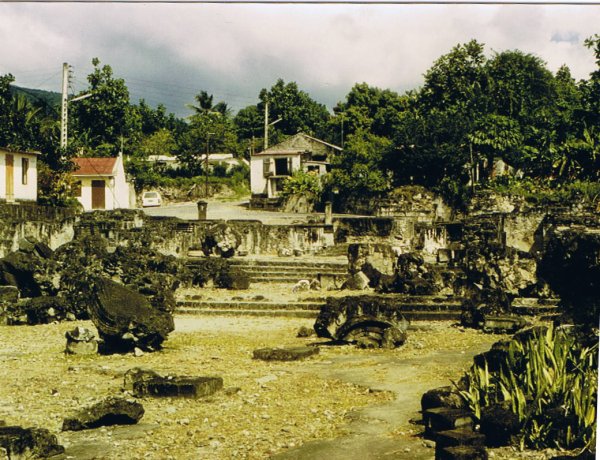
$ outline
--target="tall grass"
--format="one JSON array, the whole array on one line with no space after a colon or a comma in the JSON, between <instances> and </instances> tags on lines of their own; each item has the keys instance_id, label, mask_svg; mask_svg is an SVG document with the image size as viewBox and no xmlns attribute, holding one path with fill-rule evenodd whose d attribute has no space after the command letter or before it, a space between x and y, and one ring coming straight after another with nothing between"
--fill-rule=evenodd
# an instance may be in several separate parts
<instances>
[{"instance_id":1,"label":"tall grass","mask_svg":"<svg viewBox=\"0 0 600 460\"><path fill-rule=\"evenodd\" d=\"M496 373L489 372L487 364L473 366L467 376L467 388L460 392L477 418L481 418L481 412L485 407L500 403L507 405L518 417L521 425L520 438L521 447L527 446L534 448L556 447L568 449L589 447L595 444L597 417L596 411L598 371L598 345L588 347L581 345L573 334L549 327L546 332L535 332L523 340L512 340L508 346L508 353Z\"/></svg>"}]
</instances>

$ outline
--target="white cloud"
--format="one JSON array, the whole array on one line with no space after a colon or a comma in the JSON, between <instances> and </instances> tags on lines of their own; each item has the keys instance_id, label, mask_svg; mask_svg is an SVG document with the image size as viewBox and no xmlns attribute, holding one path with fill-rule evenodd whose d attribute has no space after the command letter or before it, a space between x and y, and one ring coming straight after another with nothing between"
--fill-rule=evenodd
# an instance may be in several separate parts
<instances>
[{"instance_id":1,"label":"white cloud","mask_svg":"<svg viewBox=\"0 0 600 460\"><path fill-rule=\"evenodd\" d=\"M204 88L237 108L251 103L262 87L269 86L279 77L297 81L299 86L330 105L343 98L354 82L364 82L401 91L421 85L423 75L436 59L457 44L474 39L486 44L487 52L517 49L535 54L545 60L553 71L566 62L576 78L585 78L595 66L591 51L583 47L582 40L599 31L600 6L414 5L282 5L136 4L51 4L0 4L0 72L11 72L19 78L28 70L55 68L58 72L63 61L73 63L80 85L91 68L90 59L96 56L113 67L115 74L131 80L132 93L136 98L145 95L150 102L170 101L170 109L178 110L200 90Z\"/></svg>"}]
</instances>

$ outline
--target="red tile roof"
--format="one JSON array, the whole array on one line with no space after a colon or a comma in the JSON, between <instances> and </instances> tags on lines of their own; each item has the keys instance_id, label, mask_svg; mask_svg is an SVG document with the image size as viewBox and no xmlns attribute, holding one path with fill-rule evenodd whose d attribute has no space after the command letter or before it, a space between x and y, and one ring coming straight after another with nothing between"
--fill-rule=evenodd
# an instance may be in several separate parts
<instances>
[{"instance_id":1,"label":"red tile roof","mask_svg":"<svg viewBox=\"0 0 600 460\"><path fill-rule=\"evenodd\" d=\"M75 170L71 174L75 176L86 176L113 175L114 170L117 158L74 158L73 160L76 166Z\"/></svg>"}]
</instances>

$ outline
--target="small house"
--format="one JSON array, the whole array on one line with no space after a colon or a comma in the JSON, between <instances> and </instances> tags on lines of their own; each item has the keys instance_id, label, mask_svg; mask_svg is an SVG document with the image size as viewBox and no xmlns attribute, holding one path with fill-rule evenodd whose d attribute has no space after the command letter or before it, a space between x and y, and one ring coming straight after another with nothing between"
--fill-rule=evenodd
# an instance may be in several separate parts
<instances>
[{"instance_id":1,"label":"small house","mask_svg":"<svg viewBox=\"0 0 600 460\"><path fill-rule=\"evenodd\" d=\"M0 200L8 203L29 201L33 202L37 201L37 159L40 153L38 152L21 151L0 147Z\"/></svg>"},{"instance_id":2,"label":"small house","mask_svg":"<svg viewBox=\"0 0 600 460\"><path fill-rule=\"evenodd\" d=\"M85 210L108 210L131 207L132 186L127 180L124 169L122 156L106 158L74 158L75 169L71 174L74 180L73 190L74 194Z\"/></svg>"},{"instance_id":3,"label":"small house","mask_svg":"<svg viewBox=\"0 0 600 460\"><path fill-rule=\"evenodd\" d=\"M342 150L341 148L303 133L298 133L282 142L267 149L252 155L250 160L251 176L251 190L253 198L277 198L282 190L284 181L297 171L314 172L321 176L325 175L329 171L330 165L329 161L332 155Z\"/></svg>"}]
</instances>

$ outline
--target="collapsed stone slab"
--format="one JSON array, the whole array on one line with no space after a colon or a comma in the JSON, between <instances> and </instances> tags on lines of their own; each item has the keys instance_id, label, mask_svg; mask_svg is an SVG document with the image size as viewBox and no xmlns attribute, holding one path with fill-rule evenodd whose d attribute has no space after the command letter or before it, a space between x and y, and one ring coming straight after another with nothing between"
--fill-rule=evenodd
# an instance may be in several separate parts
<instances>
[{"instance_id":1,"label":"collapsed stone slab","mask_svg":"<svg viewBox=\"0 0 600 460\"><path fill-rule=\"evenodd\" d=\"M100 337L103 341L99 350L104 353L132 352L136 347L146 351L153 351L159 349L169 333L175 329L172 315L169 311L153 308L145 296L127 287L105 278L98 278L93 282L92 295L90 302L90 316L99 333Z\"/></svg>"},{"instance_id":2,"label":"collapsed stone slab","mask_svg":"<svg viewBox=\"0 0 600 460\"><path fill-rule=\"evenodd\" d=\"M393 300L369 295L365 296L353 296L338 298L328 298L326 305L322 307L314 326L317 336L345 342L357 343L359 346L392 348L402 345L407 337L406 333L409 323L396 306Z\"/></svg>"},{"instance_id":3,"label":"collapsed stone slab","mask_svg":"<svg viewBox=\"0 0 600 460\"><path fill-rule=\"evenodd\" d=\"M8 458L46 458L64 453L64 447L58 444L57 438L46 429L38 428L25 428L18 426L0 426L0 448L4 449Z\"/></svg>"},{"instance_id":4,"label":"collapsed stone slab","mask_svg":"<svg viewBox=\"0 0 600 460\"><path fill-rule=\"evenodd\" d=\"M160 376L133 381L133 393L135 397L172 397L199 398L209 396L223 388L223 379L219 377L194 377L178 376L160 377Z\"/></svg>"},{"instance_id":5,"label":"collapsed stone slab","mask_svg":"<svg viewBox=\"0 0 600 460\"><path fill-rule=\"evenodd\" d=\"M258 349L253 351L253 358L266 361L292 361L301 360L319 353L319 347L309 347L301 346L299 347L273 348L266 348Z\"/></svg>"},{"instance_id":6,"label":"collapsed stone slab","mask_svg":"<svg viewBox=\"0 0 600 460\"><path fill-rule=\"evenodd\" d=\"M130 401L123 398L110 397L102 401L81 411L71 418L66 418L63 422L62 431L76 431L114 425L128 425L137 423L144 414L144 407L139 403L134 401Z\"/></svg>"}]
</instances>

